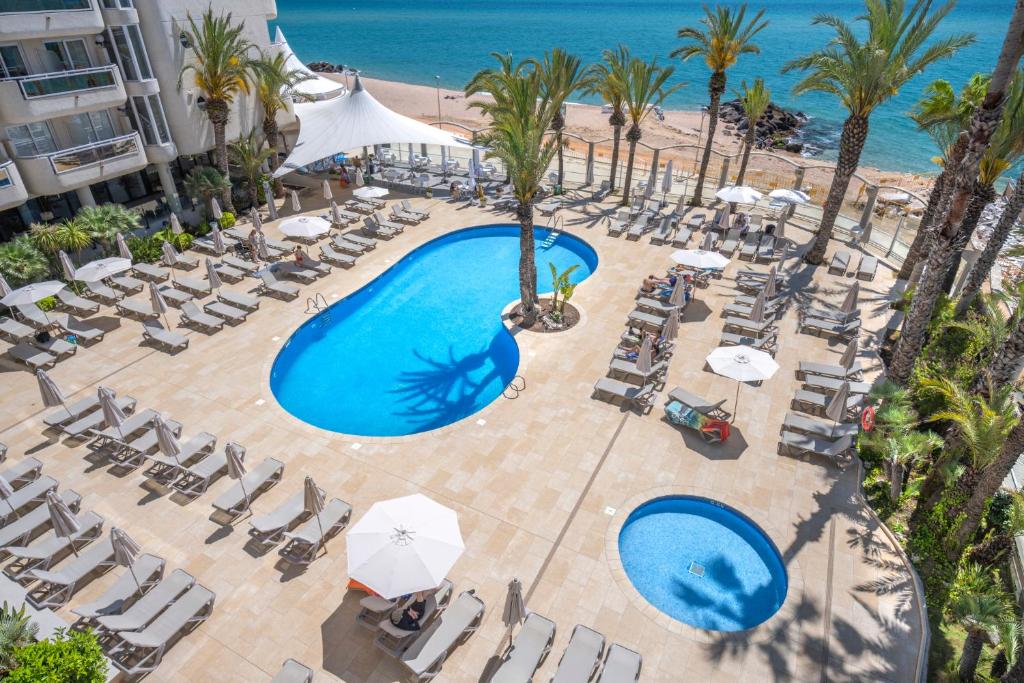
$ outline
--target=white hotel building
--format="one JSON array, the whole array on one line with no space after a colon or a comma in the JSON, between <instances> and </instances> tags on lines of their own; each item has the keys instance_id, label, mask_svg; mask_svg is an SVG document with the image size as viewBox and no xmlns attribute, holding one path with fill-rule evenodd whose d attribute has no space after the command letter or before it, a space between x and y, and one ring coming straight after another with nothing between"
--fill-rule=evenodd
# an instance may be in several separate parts
<instances>
[{"instance_id":1,"label":"white hotel building","mask_svg":"<svg viewBox=\"0 0 1024 683\"><path fill-rule=\"evenodd\" d=\"M183 34L188 14L198 18L209 5L209 0L0 0L0 241L25 229L30 222L72 216L81 206L107 202L134 204L163 200L175 210L180 206L181 180L198 155L205 155L213 148L213 132L188 73L179 91L177 82L181 68L193 55ZM214 12L231 12L234 20L245 24L246 37L263 51L271 48L267 22L276 17L275 0L214 0ZM252 97L242 96L234 103L227 135L229 141L258 123L262 113Z\"/></svg>"}]
</instances>

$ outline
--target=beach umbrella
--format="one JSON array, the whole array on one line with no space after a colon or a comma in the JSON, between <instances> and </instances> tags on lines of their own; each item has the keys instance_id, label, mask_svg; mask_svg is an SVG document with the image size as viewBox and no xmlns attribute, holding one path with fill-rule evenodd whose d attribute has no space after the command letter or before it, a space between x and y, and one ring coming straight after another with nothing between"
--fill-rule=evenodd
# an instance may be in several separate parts
<instances>
[{"instance_id":1,"label":"beach umbrella","mask_svg":"<svg viewBox=\"0 0 1024 683\"><path fill-rule=\"evenodd\" d=\"M738 401L741 382L763 381L770 378L779 370L779 365L768 353L740 345L739 346L719 347L713 350L705 359L714 373L737 381L737 386L733 421L738 411Z\"/></svg>"},{"instance_id":2,"label":"beach umbrella","mask_svg":"<svg viewBox=\"0 0 1024 683\"><path fill-rule=\"evenodd\" d=\"M10 501L10 497L14 495L15 491L9 482L5 477L0 476L0 496L7 504L12 514L16 517L18 517L17 512Z\"/></svg>"},{"instance_id":3,"label":"beach umbrella","mask_svg":"<svg viewBox=\"0 0 1024 683\"><path fill-rule=\"evenodd\" d=\"M845 314L852 314L857 307L860 286L859 285L859 281L855 281L853 285L849 289L841 305L840 311Z\"/></svg>"},{"instance_id":4,"label":"beach umbrella","mask_svg":"<svg viewBox=\"0 0 1024 683\"><path fill-rule=\"evenodd\" d=\"M324 179L322 184L323 196L326 201L331 201L333 198L333 194L327 179Z\"/></svg>"},{"instance_id":5,"label":"beach umbrella","mask_svg":"<svg viewBox=\"0 0 1024 683\"><path fill-rule=\"evenodd\" d=\"M678 307L685 305L685 292L686 284L683 277L677 277L668 301L670 305Z\"/></svg>"},{"instance_id":6,"label":"beach umbrella","mask_svg":"<svg viewBox=\"0 0 1024 683\"><path fill-rule=\"evenodd\" d=\"M124 436L121 427L126 418L124 413L116 401L115 393L111 389L100 386L98 392L99 402L104 418L105 423L109 426L117 430L120 440L123 440Z\"/></svg>"},{"instance_id":7,"label":"beach umbrella","mask_svg":"<svg viewBox=\"0 0 1024 683\"><path fill-rule=\"evenodd\" d=\"M207 278L211 287L218 290L222 285L222 282L212 260L208 257L205 257L205 262Z\"/></svg>"},{"instance_id":8,"label":"beach umbrella","mask_svg":"<svg viewBox=\"0 0 1024 683\"><path fill-rule=\"evenodd\" d=\"M179 219L177 215L172 213L170 217L170 224L171 232L176 235L179 235L183 233L183 229ZM217 200L213 200L214 202Z\"/></svg>"},{"instance_id":9,"label":"beach umbrella","mask_svg":"<svg viewBox=\"0 0 1024 683\"><path fill-rule=\"evenodd\" d=\"M361 169L357 168L354 171L354 183L357 187L364 185L364 179L363 174Z\"/></svg>"},{"instance_id":10,"label":"beach umbrella","mask_svg":"<svg viewBox=\"0 0 1024 683\"><path fill-rule=\"evenodd\" d=\"M467 184L468 189L472 191L476 189L477 182L476 179L475 166L470 162Z\"/></svg>"},{"instance_id":11,"label":"beach umbrella","mask_svg":"<svg viewBox=\"0 0 1024 683\"><path fill-rule=\"evenodd\" d=\"M58 250L58 260L61 266L65 279L71 281L76 279L76 270L67 254L64 250Z\"/></svg>"},{"instance_id":12,"label":"beach umbrella","mask_svg":"<svg viewBox=\"0 0 1024 683\"><path fill-rule=\"evenodd\" d=\"M723 201L731 203L754 204L758 201L763 198L763 194L754 188L747 186L740 186L730 185L722 188L716 192L715 196Z\"/></svg>"},{"instance_id":13,"label":"beach umbrella","mask_svg":"<svg viewBox=\"0 0 1024 683\"><path fill-rule=\"evenodd\" d=\"M323 492L316 485L312 477L307 475L304 480L303 497L305 511L316 518L320 535L321 542L324 538L324 533L320 516L323 511L325 502ZM314 549L313 557L315 557L316 549Z\"/></svg>"},{"instance_id":14,"label":"beach umbrella","mask_svg":"<svg viewBox=\"0 0 1024 683\"><path fill-rule=\"evenodd\" d=\"M766 283L763 289L766 300L774 297L776 293L776 279L777 275L775 266L773 265L769 270Z\"/></svg>"},{"instance_id":15,"label":"beach umbrella","mask_svg":"<svg viewBox=\"0 0 1024 683\"><path fill-rule=\"evenodd\" d=\"M854 338L847 346L842 355L840 361L840 365L848 371L853 365L859 352L859 342L857 338Z\"/></svg>"},{"instance_id":16,"label":"beach umbrella","mask_svg":"<svg viewBox=\"0 0 1024 683\"><path fill-rule=\"evenodd\" d=\"M389 193L387 189L383 187L373 186L364 186L353 191L353 196L366 199L380 198L385 196Z\"/></svg>"},{"instance_id":17,"label":"beach umbrella","mask_svg":"<svg viewBox=\"0 0 1024 683\"><path fill-rule=\"evenodd\" d=\"M64 500L52 490L46 493L46 504L55 535L69 540L69 544L74 554L79 555L72 538L81 531L81 526L77 518Z\"/></svg>"},{"instance_id":18,"label":"beach umbrella","mask_svg":"<svg viewBox=\"0 0 1024 683\"><path fill-rule=\"evenodd\" d=\"M708 232L705 236L701 243L700 248L705 251L712 251L714 247L715 240L714 233Z\"/></svg>"},{"instance_id":19,"label":"beach umbrella","mask_svg":"<svg viewBox=\"0 0 1024 683\"><path fill-rule=\"evenodd\" d=\"M456 512L421 494L407 496L375 503L357 523L351 527L346 536L348 577L365 585L385 599L391 599L418 591L432 589L440 584L465 549Z\"/></svg>"},{"instance_id":20,"label":"beach umbrella","mask_svg":"<svg viewBox=\"0 0 1024 683\"><path fill-rule=\"evenodd\" d=\"M833 420L833 429L838 422L845 420L847 411L847 402L850 392L850 387L849 383L844 381L836 393L825 407L825 415Z\"/></svg>"},{"instance_id":21,"label":"beach umbrella","mask_svg":"<svg viewBox=\"0 0 1024 683\"><path fill-rule=\"evenodd\" d=\"M45 407L50 408L60 406L64 407L70 418L70 411L67 409L66 400L58 386L56 384L43 369L37 369L36 374L37 381L42 401Z\"/></svg>"},{"instance_id":22,"label":"beach umbrella","mask_svg":"<svg viewBox=\"0 0 1024 683\"><path fill-rule=\"evenodd\" d=\"M673 166L673 160L670 159L667 164L662 178L661 187L663 194L663 204L667 203L667 194L672 190Z\"/></svg>"},{"instance_id":23,"label":"beach umbrella","mask_svg":"<svg viewBox=\"0 0 1024 683\"><path fill-rule=\"evenodd\" d=\"M123 258L127 259L130 261L134 258L122 233L117 233L116 237L116 241L119 255Z\"/></svg>"},{"instance_id":24,"label":"beach umbrella","mask_svg":"<svg viewBox=\"0 0 1024 683\"><path fill-rule=\"evenodd\" d=\"M759 322L763 322L765 311L765 300L766 296L763 288L760 293L756 296L751 309L750 318L752 321Z\"/></svg>"},{"instance_id":25,"label":"beach umbrella","mask_svg":"<svg viewBox=\"0 0 1024 683\"><path fill-rule=\"evenodd\" d=\"M332 200L331 203L331 212L332 218L335 224L340 226L345 222L342 215L339 207L336 202Z\"/></svg>"},{"instance_id":26,"label":"beach umbrella","mask_svg":"<svg viewBox=\"0 0 1024 683\"><path fill-rule=\"evenodd\" d=\"M331 227L331 223L323 218L312 216L299 216L288 218L281 223L279 227L280 231L287 236L305 239L316 238L328 233Z\"/></svg>"},{"instance_id":27,"label":"beach umbrella","mask_svg":"<svg viewBox=\"0 0 1024 683\"><path fill-rule=\"evenodd\" d=\"M522 593L522 584L518 578L513 578L509 583L505 602L502 615L502 622L509 631L510 645L511 643L512 629L517 625L523 622L527 613L524 599Z\"/></svg>"},{"instance_id":28,"label":"beach umbrella","mask_svg":"<svg viewBox=\"0 0 1024 683\"><path fill-rule=\"evenodd\" d=\"M291 190L290 194L291 204L292 211L297 213L302 211L301 206L297 190Z\"/></svg>"},{"instance_id":29,"label":"beach umbrella","mask_svg":"<svg viewBox=\"0 0 1024 683\"><path fill-rule=\"evenodd\" d=\"M131 574L140 592L142 591L141 585L134 571L133 565L137 556L141 549L139 545L123 530L117 527L111 527L110 539L115 562L119 565L127 568Z\"/></svg>"},{"instance_id":30,"label":"beach umbrella","mask_svg":"<svg viewBox=\"0 0 1024 683\"><path fill-rule=\"evenodd\" d=\"M652 370L653 361L652 354L652 344L650 335L645 335L639 351L636 363L636 371L643 376L645 380Z\"/></svg>"},{"instance_id":31,"label":"beach umbrella","mask_svg":"<svg viewBox=\"0 0 1024 683\"><path fill-rule=\"evenodd\" d=\"M210 201L211 213L214 220L219 221L222 219L223 213L216 197L212 197Z\"/></svg>"},{"instance_id":32,"label":"beach umbrella","mask_svg":"<svg viewBox=\"0 0 1024 683\"><path fill-rule=\"evenodd\" d=\"M214 225L211 230L211 237L215 252L219 255L223 255L226 251L226 246L224 242L223 235L218 226Z\"/></svg>"},{"instance_id":33,"label":"beach umbrella","mask_svg":"<svg viewBox=\"0 0 1024 683\"><path fill-rule=\"evenodd\" d=\"M269 182L263 181L263 188L267 204L268 214L271 220L277 220L279 216L278 214L273 191Z\"/></svg>"},{"instance_id":34,"label":"beach umbrella","mask_svg":"<svg viewBox=\"0 0 1024 683\"><path fill-rule=\"evenodd\" d=\"M677 315L670 315L662 328L661 337L664 342L673 341L678 337L679 320Z\"/></svg>"},{"instance_id":35,"label":"beach umbrella","mask_svg":"<svg viewBox=\"0 0 1024 683\"><path fill-rule=\"evenodd\" d=\"M9 284L4 277L2 273L0 273L0 297L4 297L11 293L12 290Z\"/></svg>"},{"instance_id":36,"label":"beach umbrella","mask_svg":"<svg viewBox=\"0 0 1024 683\"><path fill-rule=\"evenodd\" d=\"M246 509L250 509L250 504L249 495L245 489L244 478L246 471L243 463L244 451L241 446L230 441L225 448L225 452L228 476L233 479L238 481L243 493Z\"/></svg>"},{"instance_id":37,"label":"beach umbrella","mask_svg":"<svg viewBox=\"0 0 1024 683\"><path fill-rule=\"evenodd\" d=\"M780 217L780 221L776 231L776 236L778 240L784 238L784 227L791 208L796 205L809 203L811 197L802 191L791 189L777 189L769 192L768 197L787 206L782 210Z\"/></svg>"},{"instance_id":38,"label":"beach umbrella","mask_svg":"<svg viewBox=\"0 0 1024 683\"><path fill-rule=\"evenodd\" d=\"M0 299L0 305L12 308L19 305L31 305L56 294L65 288L65 284L58 281L45 281L28 284L10 292ZM43 315L49 326L50 322L48 315L43 310Z\"/></svg>"},{"instance_id":39,"label":"beach umbrella","mask_svg":"<svg viewBox=\"0 0 1024 683\"><path fill-rule=\"evenodd\" d=\"M671 254L671 259L678 264L692 268L703 270L708 269L721 269L730 263L729 259L717 252L705 250L677 250Z\"/></svg>"},{"instance_id":40,"label":"beach umbrella","mask_svg":"<svg viewBox=\"0 0 1024 683\"><path fill-rule=\"evenodd\" d=\"M257 257L264 262L269 261L269 253L267 248L266 239L262 232L258 232L256 245L257 251Z\"/></svg>"},{"instance_id":41,"label":"beach umbrella","mask_svg":"<svg viewBox=\"0 0 1024 683\"><path fill-rule=\"evenodd\" d=\"M180 466L180 457L182 450L179 442L170 424L163 419L160 415L156 415L153 419L153 424L157 439L157 444L161 452L168 457L172 458Z\"/></svg>"},{"instance_id":42,"label":"beach umbrella","mask_svg":"<svg viewBox=\"0 0 1024 683\"><path fill-rule=\"evenodd\" d=\"M151 305L154 312L159 316L163 316L165 325L170 328L166 318L168 307L166 302L155 282L150 282L148 286Z\"/></svg>"},{"instance_id":43,"label":"beach umbrella","mask_svg":"<svg viewBox=\"0 0 1024 683\"><path fill-rule=\"evenodd\" d=\"M255 208L250 208L250 219L252 224L254 228L258 231L262 230L262 222L259 213Z\"/></svg>"},{"instance_id":44,"label":"beach umbrella","mask_svg":"<svg viewBox=\"0 0 1024 683\"><path fill-rule=\"evenodd\" d=\"M133 266L131 260L120 257L109 257L93 261L77 269L74 275L74 279L83 282L98 282L123 272L130 270Z\"/></svg>"},{"instance_id":45,"label":"beach umbrella","mask_svg":"<svg viewBox=\"0 0 1024 683\"><path fill-rule=\"evenodd\" d=\"M164 241L161 246L162 258L165 265L172 268L177 264L177 253L173 246L170 242Z\"/></svg>"}]
</instances>

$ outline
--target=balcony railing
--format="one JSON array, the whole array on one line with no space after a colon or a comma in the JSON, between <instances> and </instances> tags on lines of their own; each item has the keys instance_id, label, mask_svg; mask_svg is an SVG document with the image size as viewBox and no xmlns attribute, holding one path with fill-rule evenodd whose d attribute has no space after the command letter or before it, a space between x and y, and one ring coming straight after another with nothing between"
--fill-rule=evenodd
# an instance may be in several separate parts
<instances>
[{"instance_id":1,"label":"balcony railing","mask_svg":"<svg viewBox=\"0 0 1024 683\"><path fill-rule=\"evenodd\" d=\"M0 13L46 12L61 11L90 10L92 6L91 0L0 0Z\"/></svg>"},{"instance_id":2,"label":"balcony railing","mask_svg":"<svg viewBox=\"0 0 1024 683\"><path fill-rule=\"evenodd\" d=\"M28 100L37 98L68 94L113 87L117 86L117 79L114 72L117 67L113 65L107 65L98 67L41 74L35 74L14 78L19 84L24 99Z\"/></svg>"},{"instance_id":3,"label":"balcony railing","mask_svg":"<svg viewBox=\"0 0 1024 683\"><path fill-rule=\"evenodd\" d=\"M9 160L0 163L0 189L14 185L9 170L13 165L13 161Z\"/></svg>"},{"instance_id":4,"label":"balcony railing","mask_svg":"<svg viewBox=\"0 0 1024 683\"><path fill-rule=\"evenodd\" d=\"M141 148L138 135L134 133L62 150L48 154L25 158L48 158L55 173L60 174L80 169L84 167L122 157L140 153Z\"/></svg>"}]
</instances>

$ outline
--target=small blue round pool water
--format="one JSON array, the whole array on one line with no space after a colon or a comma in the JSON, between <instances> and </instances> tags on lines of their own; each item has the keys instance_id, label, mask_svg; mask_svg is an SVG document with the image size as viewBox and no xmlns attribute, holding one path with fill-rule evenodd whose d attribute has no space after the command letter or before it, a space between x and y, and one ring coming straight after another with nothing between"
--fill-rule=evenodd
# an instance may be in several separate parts
<instances>
[{"instance_id":1,"label":"small blue round pool water","mask_svg":"<svg viewBox=\"0 0 1024 683\"><path fill-rule=\"evenodd\" d=\"M294 333L276 357L269 385L282 407L301 420L327 430L357 435L388 436L412 434L445 426L477 412L499 396L518 371L518 346L499 318L504 307L518 297L519 228L510 224L458 230L417 248L376 279L307 322ZM575 284L585 279L597 268L597 253L583 241L566 233L550 238L548 229L535 229L539 291L551 291L550 261L560 272L573 265L579 266L570 277Z\"/></svg>"},{"instance_id":2,"label":"small blue round pool water","mask_svg":"<svg viewBox=\"0 0 1024 683\"><path fill-rule=\"evenodd\" d=\"M788 590L787 574L778 551L765 534L744 516L716 502L696 497L673 496L650 501L634 510L624 524L619 537L620 557L627 575L638 591L659 610L680 621L703 629L719 631L738 631L751 628L765 621L781 607Z\"/></svg>"}]
</instances>

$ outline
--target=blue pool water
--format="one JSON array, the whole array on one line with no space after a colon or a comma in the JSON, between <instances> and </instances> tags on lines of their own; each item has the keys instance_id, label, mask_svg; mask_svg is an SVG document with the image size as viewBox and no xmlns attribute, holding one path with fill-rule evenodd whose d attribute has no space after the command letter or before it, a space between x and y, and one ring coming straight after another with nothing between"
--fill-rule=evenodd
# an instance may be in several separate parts
<instances>
[{"instance_id":1,"label":"blue pool water","mask_svg":"<svg viewBox=\"0 0 1024 683\"><path fill-rule=\"evenodd\" d=\"M272 368L270 386L281 406L301 420L327 430L357 435L392 436L418 433L451 424L480 410L499 396L518 371L518 346L499 318L504 306L518 298L519 226L503 225L457 230L417 248L376 279L298 328L279 353ZM547 229L535 229L539 291L551 291L549 261L561 271L572 265L579 265L571 281L579 283L595 270L598 258L591 246L565 232L549 243Z\"/></svg>"},{"instance_id":2,"label":"blue pool water","mask_svg":"<svg viewBox=\"0 0 1024 683\"><path fill-rule=\"evenodd\" d=\"M620 557L627 575L638 591L655 607L677 620L706 630L735 631L749 629L765 621L781 607L788 590L787 575L779 553L765 534L754 524L730 508L706 499L673 495L645 503L632 512L619 534Z\"/></svg>"}]
</instances>

